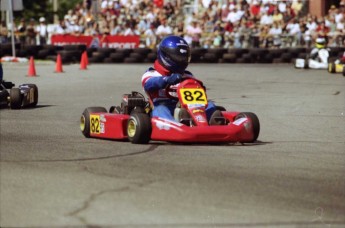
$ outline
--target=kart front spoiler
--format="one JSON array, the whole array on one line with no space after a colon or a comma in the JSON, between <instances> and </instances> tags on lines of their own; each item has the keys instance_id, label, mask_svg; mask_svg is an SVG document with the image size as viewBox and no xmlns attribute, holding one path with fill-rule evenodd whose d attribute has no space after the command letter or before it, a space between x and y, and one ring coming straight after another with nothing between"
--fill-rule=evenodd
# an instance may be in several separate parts
<instances>
[{"instance_id":1,"label":"kart front spoiler","mask_svg":"<svg viewBox=\"0 0 345 228\"><path fill-rule=\"evenodd\" d=\"M244 117L234 121L227 125L207 126L202 126L192 127L176 122L160 118L154 117L151 120L152 127L151 140L156 141L181 142L194 142L198 143L219 142L248 142L252 141L254 137L252 124L249 118ZM106 113L92 113L91 116L98 116L99 131L95 132L90 132L90 136L94 138L99 138L121 140L125 140L128 138L127 133L127 124L129 115Z\"/></svg>"},{"instance_id":2,"label":"kart front spoiler","mask_svg":"<svg viewBox=\"0 0 345 228\"><path fill-rule=\"evenodd\" d=\"M178 123L165 120L157 118L152 118L152 129L151 140L163 141L178 142L194 142L198 143L219 142L248 142L252 141L254 136L252 128L252 124L248 118L242 118L234 122L227 125L207 126L190 127L183 124Z\"/></svg>"}]
</instances>

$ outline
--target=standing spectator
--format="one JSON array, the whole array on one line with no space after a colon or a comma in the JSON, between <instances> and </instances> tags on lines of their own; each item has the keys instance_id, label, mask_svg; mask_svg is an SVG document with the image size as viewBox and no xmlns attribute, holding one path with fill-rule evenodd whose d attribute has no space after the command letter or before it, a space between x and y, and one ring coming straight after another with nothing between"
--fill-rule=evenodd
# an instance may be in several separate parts
<instances>
[{"instance_id":1,"label":"standing spectator","mask_svg":"<svg viewBox=\"0 0 345 228\"><path fill-rule=\"evenodd\" d=\"M266 10L261 17L260 21L260 25L262 26L266 25L270 25L273 24L273 17L271 15L270 16Z\"/></svg>"},{"instance_id":2,"label":"standing spectator","mask_svg":"<svg viewBox=\"0 0 345 228\"><path fill-rule=\"evenodd\" d=\"M260 13L260 9L261 7L258 1L256 0L254 0L251 6L250 5L250 10L251 16L255 17L259 15Z\"/></svg>"},{"instance_id":3,"label":"standing spectator","mask_svg":"<svg viewBox=\"0 0 345 228\"><path fill-rule=\"evenodd\" d=\"M24 45L26 42L26 23L24 18L23 17L20 21L20 23L17 28L17 32L19 43L20 41L21 45Z\"/></svg>"},{"instance_id":4,"label":"standing spectator","mask_svg":"<svg viewBox=\"0 0 345 228\"><path fill-rule=\"evenodd\" d=\"M40 17L39 21L39 25L36 27L36 31L39 37L39 44L41 45L45 45L47 43L48 33L47 28L46 21L44 17Z\"/></svg>"},{"instance_id":5,"label":"standing spectator","mask_svg":"<svg viewBox=\"0 0 345 228\"><path fill-rule=\"evenodd\" d=\"M158 42L161 42L159 41L165 37L165 36L173 34L172 33L172 28L167 24L167 20L165 18L161 20L161 24L157 27L156 33L157 39L158 37Z\"/></svg>"},{"instance_id":6,"label":"standing spectator","mask_svg":"<svg viewBox=\"0 0 345 228\"><path fill-rule=\"evenodd\" d=\"M122 35L124 32L124 27L122 21L120 22L122 23L117 23L117 21L118 20L114 19L114 22L110 32L111 35Z\"/></svg>"},{"instance_id":7,"label":"standing spectator","mask_svg":"<svg viewBox=\"0 0 345 228\"><path fill-rule=\"evenodd\" d=\"M183 21L179 21L176 27L175 27L173 32L175 36L176 35L179 36L183 38L185 34L184 23Z\"/></svg>"},{"instance_id":8,"label":"standing spectator","mask_svg":"<svg viewBox=\"0 0 345 228\"><path fill-rule=\"evenodd\" d=\"M26 43L29 45L36 45L36 35L35 20L32 18L31 17L29 24L26 28L26 32L27 36L26 39Z\"/></svg>"},{"instance_id":9,"label":"standing spectator","mask_svg":"<svg viewBox=\"0 0 345 228\"><path fill-rule=\"evenodd\" d=\"M278 22L276 23L281 23L283 20L283 14L278 11L280 10L276 9L275 9L272 17L273 23Z\"/></svg>"},{"instance_id":10,"label":"standing spectator","mask_svg":"<svg viewBox=\"0 0 345 228\"><path fill-rule=\"evenodd\" d=\"M320 21L319 24L316 29L316 37L314 38L319 37L328 37L328 34L330 30L329 29L325 24L325 21Z\"/></svg>"},{"instance_id":11,"label":"standing spectator","mask_svg":"<svg viewBox=\"0 0 345 228\"><path fill-rule=\"evenodd\" d=\"M155 33L155 27L151 24L149 29L144 32L144 35L146 47L150 48L152 49L156 47L157 43L157 39Z\"/></svg>"},{"instance_id":12,"label":"standing spectator","mask_svg":"<svg viewBox=\"0 0 345 228\"><path fill-rule=\"evenodd\" d=\"M241 18L240 14L237 13L237 9L234 5L233 7L231 7L230 11L226 19L226 21L229 21L234 24L234 23L238 22Z\"/></svg>"},{"instance_id":13,"label":"standing spectator","mask_svg":"<svg viewBox=\"0 0 345 228\"><path fill-rule=\"evenodd\" d=\"M300 25L297 19L294 19L286 25L286 29L288 33L289 37L291 41L291 46L295 46L300 43L301 36L301 32Z\"/></svg>"},{"instance_id":14,"label":"standing spectator","mask_svg":"<svg viewBox=\"0 0 345 228\"><path fill-rule=\"evenodd\" d=\"M5 21L1 21L0 28L0 44L3 44L8 42L8 30L6 24L6 22Z\"/></svg>"},{"instance_id":15,"label":"standing spectator","mask_svg":"<svg viewBox=\"0 0 345 228\"><path fill-rule=\"evenodd\" d=\"M281 43L282 28L280 26L279 22L275 22L272 27L271 27L269 31L269 35L271 38L272 39L273 47L278 48L280 47Z\"/></svg>"},{"instance_id":16,"label":"standing spectator","mask_svg":"<svg viewBox=\"0 0 345 228\"><path fill-rule=\"evenodd\" d=\"M58 35L68 34L69 32L65 23L65 20L60 20L59 24L57 25L56 25L55 29L54 34L60 34Z\"/></svg>"},{"instance_id":17,"label":"standing spectator","mask_svg":"<svg viewBox=\"0 0 345 228\"><path fill-rule=\"evenodd\" d=\"M199 47L200 45L200 40L202 32L202 30L198 24L198 21L195 19L194 19L191 24L192 25L187 26L186 30L186 34L185 39L188 43L187 38L190 39L191 39L191 44L192 48Z\"/></svg>"},{"instance_id":18,"label":"standing spectator","mask_svg":"<svg viewBox=\"0 0 345 228\"><path fill-rule=\"evenodd\" d=\"M140 34L138 30L136 29L134 25L128 22L127 22L125 26L125 29L123 35L126 36L131 36L138 35Z\"/></svg>"}]
</instances>

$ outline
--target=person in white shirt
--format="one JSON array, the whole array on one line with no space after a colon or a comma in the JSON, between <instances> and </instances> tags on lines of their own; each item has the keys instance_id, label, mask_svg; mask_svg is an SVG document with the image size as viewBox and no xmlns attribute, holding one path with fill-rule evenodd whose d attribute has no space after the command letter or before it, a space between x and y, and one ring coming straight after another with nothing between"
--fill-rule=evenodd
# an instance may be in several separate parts
<instances>
[{"instance_id":1,"label":"person in white shirt","mask_svg":"<svg viewBox=\"0 0 345 228\"><path fill-rule=\"evenodd\" d=\"M273 24L273 19L271 15L267 15L269 14L265 11L261 17L260 21L260 25L269 25Z\"/></svg>"},{"instance_id":2,"label":"person in white shirt","mask_svg":"<svg viewBox=\"0 0 345 228\"><path fill-rule=\"evenodd\" d=\"M292 46L294 46L300 41L301 37L301 29L297 19L296 19L291 22L287 24L286 29L287 30L289 35L292 39Z\"/></svg>"},{"instance_id":3,"label":"person in white shirt","mask_svg":"<svg viewBox=\"0 0 345 228\"><path fill-rule=\"evenodd\" d=\"M157 27L156 34L157 38L160 40L164 37L168 35L171 35L172 33L172 29L167 23L166 19L162 19L161 22L161 24Z\"/></svg>"},{"instance_id":4,"label":"person in white shirt","mask_svg":"<svg viewBox=\"0 0 345 228\"><path fill-rule=\"evenodd\" d=\"M238 8L235 7L231 8L231 9L227 16L226 21L229 21L234 24L235 23L240 20L239 14L237 14L237 9Z\"/></svg>"},{"instance_id":5,"label":"person in white shirt","mask_svg":"<svg viewBox=\"0 0 345 228\"><path fill-rule=\"evenodd\" d=\"M190 37L192 42L191 43L192 48L201 46L200 45L200 40L202 32L202 30L198 23L198 21L194 19L191 24L192 25L187 26L186 31L186 36L188 36Z\"/></svg>"},{"instance_id":6,"label":"person in white shirt","mask_svg":"<svg viewBox=\"0 0 345 228\"><path fill-rule=\"evenodd\" d=\"M273 42L273 46L275 47L279 47L281 45L281 41L282 29L278 22L276 22L276 24L275 22L271 28L270 27L269 34L272 38Z\"/></svg>"},{"instance_id":7,"label":"person in white shirt","mask_svg":"<svg viewBox=\"0 0 345 228\"><path fill-rule=\"evenodd\" d=\"M39 25L36 27L36 31L39 37L39 43L40 45L44 45L47 44L48 33L47 28L46 22L44 17L40 17L39 21Z\"/></svg>"}]
</instances>

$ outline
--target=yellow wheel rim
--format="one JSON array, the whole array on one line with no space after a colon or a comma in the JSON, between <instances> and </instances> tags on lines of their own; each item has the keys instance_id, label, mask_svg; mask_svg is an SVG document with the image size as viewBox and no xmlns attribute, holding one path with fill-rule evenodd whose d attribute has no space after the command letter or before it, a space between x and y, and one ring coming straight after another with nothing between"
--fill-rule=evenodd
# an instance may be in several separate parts
<instances>
[{"instance_id":1,"label":"yellow wheel rim","mask_svg":"<svg viewBox=\"0 0 345 228\"><path fill-rule=\"evenodd\" d=\"M81 131L84 131L85 129L85 118L83 114L80 119L80 127Z\"/></svg>"},{"instance_id":2,"label":"yellow wheel rim","mask_svg":"<svg viewBox=\"0 0 345 228\"><path fill-rule=\"evenodd\" d=\"M128 123L127 133L129 137L134 137L136 130L136 125L134 120L130 119Z\"/></svg>"}]
</instances>

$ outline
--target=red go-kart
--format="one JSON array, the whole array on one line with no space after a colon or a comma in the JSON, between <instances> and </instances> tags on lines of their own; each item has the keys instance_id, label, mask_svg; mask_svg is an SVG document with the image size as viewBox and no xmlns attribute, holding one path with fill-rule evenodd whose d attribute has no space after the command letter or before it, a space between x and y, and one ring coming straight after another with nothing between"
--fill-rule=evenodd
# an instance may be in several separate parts
<instances>
[{"instance_id":1,"label":"red go-kart","mask_svg":"<svg viewBox=\"0 0 345 228\"><path fill-rule=\"evenodd\" d=\"M248 112L234 112L226 111L222 106L217 106L212 123L207 121L205 110L208 104L206 92L202 82L194 78L185 78L176 88L170 87L166 89L167 95L174 99L178 99L178 103L175 113L176 122L157 117L151 117L151 101L147 100L142 94L135 92L124 95L120 106L112 106L109 111L102 107L90 107L85 109L80 120L80 128L85 137L121 140L128 140L133 143L140 144L147 144L150 140L157 141L200 143L228 143L232 142L251 143L257 140L260 130L260 125L258 117L254 113Z\"/></svg>"}]
</instances>

